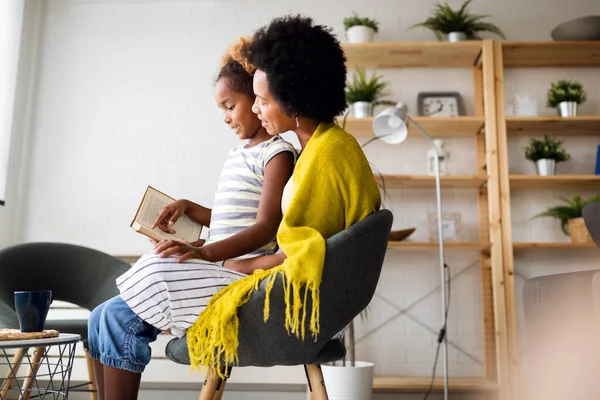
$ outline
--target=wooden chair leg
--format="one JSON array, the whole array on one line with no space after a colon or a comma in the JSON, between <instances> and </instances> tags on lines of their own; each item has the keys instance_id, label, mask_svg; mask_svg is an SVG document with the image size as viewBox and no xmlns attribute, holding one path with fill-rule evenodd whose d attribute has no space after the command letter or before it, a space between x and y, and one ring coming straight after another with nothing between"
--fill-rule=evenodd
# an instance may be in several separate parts
<instances>
[{"instance_id":1,"label":"wooden chair leg","mask_svg":"<svg viewBox=\"0 0 600 400\"><path fill-rule=\"evenodd\" d=\"M24 392L21 396L19 400L29 400L31 393L30 394L31 387L40 365L40 363L45 351L45 347L36 347L32 359L31 365L28 372L23 384L22 388Z\"/></svg>"},{"instance_id":2,"label":"wooden chair leg","mask_svg":"<svg viewBox=\"0 0 600 400\"><path fill-rule=\"evenodd\" d=\"M225 379L222 379L213 373L209 372L206 376L203 385L199 398L199 400L221 400L223 395L224 390L227 378L230 376L231 371L231 367L224 367Z\"/></svg>"},{"instance_id":3,"label":"wooden chair leg","mask_svg":"<svg viewBox=\"0 0 600 400\"><path fill-rule=\"evenodd\" d=\"M324 380L322 373L321 366L318 364L308 364L304 366L307 377L310 393L311 391L311 400L328 400L328 397Z\"/></svg>"},{"instance_id":4,"label":"wooden chair leg","mask_svg":"<svg viewBox=\"0 0 600 400\"><path fill-rule=\"evenodd\" d=\"M98 400L97 391L97 384L94 371L93 359L89 355L89 350L86 349L85 351L86 365L87 363L88 378L90 383L88 386L90 391L90 400Z\"/></svg>"},{"instance_id":5,"label":"wooden chair leg","mask_svg":"<svg viewBox=\"0 0 600 400\"><path fill-rule=\"evenodd\" d=\"M0 389L0 398L4 399L8 397L8 393L18 373L22 360L27 349L20 348L16 350L16 351L13 357L11 369L7 372L6 377L2 386Z\"/></svg>"}]
</instances>

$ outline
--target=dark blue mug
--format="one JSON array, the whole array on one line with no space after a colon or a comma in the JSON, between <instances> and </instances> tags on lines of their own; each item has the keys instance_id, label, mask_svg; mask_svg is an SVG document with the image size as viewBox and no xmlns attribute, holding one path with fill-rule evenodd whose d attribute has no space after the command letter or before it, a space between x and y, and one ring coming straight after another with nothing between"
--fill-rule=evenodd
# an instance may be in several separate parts
<instances>
[{"instance_id":1,"label":"dark blue mug","mask_svg":"<svg viewBox=\"0 0 600 400\"><path fill-rule=\"evenodd\" d=\"M52 290L45 290L43 291L20 291L14 292L15 309L19 320L21 332L43 332L46 319L52 300Z\"/></svg>"}]
</instances>

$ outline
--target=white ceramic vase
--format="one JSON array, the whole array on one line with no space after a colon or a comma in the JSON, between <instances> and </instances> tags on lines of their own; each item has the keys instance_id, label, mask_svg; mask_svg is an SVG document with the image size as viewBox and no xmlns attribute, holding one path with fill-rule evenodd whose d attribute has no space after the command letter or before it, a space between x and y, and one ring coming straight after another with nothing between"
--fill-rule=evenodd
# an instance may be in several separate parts
<instances>
[{"instance_id":1,"label":"white ceramic vase","mask_svg":"<svg viewBox=\"0 0 600 400\"><path fill-rule=\"evenodd\" d=\"M536 161L536 170L538 175L541 176L552 176L556 175L556 161L553 159L541 159Z\"/></svg>"},{"instance_id":2,"label":"white ceramic vase","mask_svg":"<svg viewBox=\"0 0 600 400\"><path fill-rule=\"evenodd\" d=\"M558 107L558 112L560 116L565 117L572 117L577 116L577 109L578 105L576 102L566 101L568 102L563 102L559 103Z\"/></svg>"},{"instance_id":3,"label":"white ceramic vase","mask_svg":"<svg viewBox=\"0 0 600 400\"><path fill-rule=\"evenodd\" d=\"M371 400L372 394L374 364L369 362L356 361L353 368L347 362L347 366L337 366L323 365L321 366L329 400Z\"/></svg>"},{"instance_id":4,"label":"white ceramic vase","mask_svg":"<svg viewBox=\"0 0 600 400\"><path fill-rule=\"evenodd\" d=\"M367 43L372 42L374 37L375 33L374 29L366 26L357 25L350 28L346 31L347 37L349 43Z\"/></svg>"},{"instance_id":5,"label":"white ceramic vase","mask_svg":"<svg viewBox=\"0 0 600 400\"><path fill-rule=\"evenodd\" d=\"M465 41L466 39L466 34L463 32L451 32L447 35L448 37L448 41L451 42L458 42Z\"/></svg>"},{"instance_id":6,"label":"white ceramic vase","mask_svg":"<svg viewBox=\"0 0 600 400\"><path fill-rule=\"evenodd\" d=\"M356 102L352 104L352 110L354 118L362 118L369 117L373 115L373 103L369 102L361 101L360 102Z\"/></svg>"}]
</instances>

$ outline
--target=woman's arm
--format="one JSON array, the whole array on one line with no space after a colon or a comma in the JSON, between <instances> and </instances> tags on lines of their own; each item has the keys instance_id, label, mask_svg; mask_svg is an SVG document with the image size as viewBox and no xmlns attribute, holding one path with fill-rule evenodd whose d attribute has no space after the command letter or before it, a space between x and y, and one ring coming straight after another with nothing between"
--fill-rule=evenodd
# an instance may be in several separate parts
<instances>
[{"instance_id":1,"label":"woman's arm","mask_svg":"<svg viewBox=\"0 0 600 400\"><path fill-rule=\"evenodd\" d=\"M266 270L276 267L282 264L286 258L285 253L279 253L273 255L261 256L248 259L226 261L224 264L225 267L244 274L251 275L254 271L259 269Z\"/></svg>"},{"instance_id":2,"label":"woman's arm","mask_svg":"<svg viewBox=\"0 0 600 400\"><path fill-rule=\"evenodd\" d=\"M283 190L293 171L293 154L286 151L276 155L266 164L262 192L258 208L257 219L253 225L226 239L203 246L199 250L202 259L212 262L226 260L244 255L256 250L272 241L276 234L282 217L281 210L281 201Z\"/></svg>"}]
</instances>

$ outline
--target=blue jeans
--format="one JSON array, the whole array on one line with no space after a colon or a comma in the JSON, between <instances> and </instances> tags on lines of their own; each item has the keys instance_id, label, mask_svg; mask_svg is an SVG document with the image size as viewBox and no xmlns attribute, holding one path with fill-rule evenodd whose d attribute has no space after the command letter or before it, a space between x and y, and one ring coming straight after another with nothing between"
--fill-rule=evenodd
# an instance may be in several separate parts
<instances>
[{"instance_id":1,"label":"blue jeans","mask_svg":"<svg viewBox=\"0 0 600 400\"><path fill-rule=\"evenodd\" d=\"M130 308L119 295L99 305L93 310L89 318L88 325L89 354L91 358L100 361L103 365L136 373L142 373L151 358L151 350L149 344L155 341L160 331L144 321L136 314Z\"/></svg>"}]
</instances>

